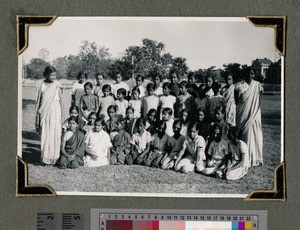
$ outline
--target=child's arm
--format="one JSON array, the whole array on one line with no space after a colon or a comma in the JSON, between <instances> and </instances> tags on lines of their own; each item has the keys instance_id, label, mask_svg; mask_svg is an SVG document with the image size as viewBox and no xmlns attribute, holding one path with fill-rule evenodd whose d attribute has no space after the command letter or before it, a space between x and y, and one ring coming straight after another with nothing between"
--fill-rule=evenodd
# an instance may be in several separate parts
<instances>
[{"instance_id":1,"label":"child's arm","mask_svg":"<svg viewBox=\"0 0 300 230\"><path fill-rule=\"evenodd\" d=\"M175 168L176 168L178 163L182 158L185 152L186 148L187 144L188 146L187 141L185 141L179 154L175 162L174 167Z\"/></svg>"},{"instance_id":2,"label":"child's arm","mask_svg":"<svg viewBox=\"0 0 300 230\"><path fill-rule=\"evenodd\" d=\"M98 156L93 153L87 146L86 144L85 151L86 155L90 156L92 159L93 160L97 160Z\"/></svg>"},{"instance_id":3,"label":"child's arm","mask_svg":"<svg viewBox=\"0 0 300 230\"><path fill-rule=\"evenodd\" d=\"M146 148L140 155L140 157L143 157L149 153L150 149L150 144L148 143L146 144Z\"/></svg>"},{"instance_id":4,"label":"child's arm","mask_svg":"<svg viewBox=\"0 0 300 230\"><path fill-rule=\"evenodd\" d=\"M85 114L83 107L84 106L83 103L84 105L83 98L82 96L80 99L79 108L80 106L79 110L80 108L81 113L86 120L88 118L86 117Z\"/></svg>"},{"instance_id":5,"label":"child's arm","mask_svg":"<svg viewBox=\"0 0 300 230\"><path fill-rule=\"evenodd\" d=\"M99 98L98 95L95 95L95 113L98 114L99 110L99 106L100 106L99 102Z\"/></svg>"}]
</instances>

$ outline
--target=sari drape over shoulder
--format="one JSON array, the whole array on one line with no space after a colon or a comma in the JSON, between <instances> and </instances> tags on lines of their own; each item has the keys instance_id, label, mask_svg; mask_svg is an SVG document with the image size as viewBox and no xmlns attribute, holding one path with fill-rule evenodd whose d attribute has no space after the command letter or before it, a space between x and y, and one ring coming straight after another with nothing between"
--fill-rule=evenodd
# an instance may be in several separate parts
<instances>
[{"instance_id":1,"label":"sari drape over shoulder","mask_svg":"<svg viewBox=\"0 0 300 230\"><path fill-rule=\"evenodd\" d=\"M66 141L65 147L65 151L69 156L74 155L74 159L71 161L75 161L79 164L77 165L83 166L84 163L83 160L84 155L85 151L85 136L83 132L77 129L71 137ZM60 166L64 166L71 167L71 163L68 159L68 158L62 155L59 161Z\"/></svg>"},{"instance_id":2,"label":"sari drape over shoulder","mask_svg":"<svg viewBox=\"0 0 300 230\"><path fill-rule=\"evenodd\" d=\"M236 125L236 106L235 102L234 93L235 88L234 85L231 85L230 87L225 90L223 96L225 97L226 107L225 111L226 115L226 121L229 125L234 126Z\"/></svg>"},{"instance_id":3,"label":"sari drape over shoulder","mask_svg":"<svg viewBox=\"0 0 300 230\"><path fill-rule=\"evenodd\" d=\"M260 83L254 80L252 80L249 86L249 88L240 94L236 106L236 114L237 112L236 120L237 126L243 131L243 135L242 140L247 144L249 151L250 158L250 162L251 166L255 166L263 164L262 148L263 142L262 127L261 122L260 95L262 87Z\"/></svg>"},{"instance_id":4,"label":"sari drape over shoulder","mask_svg":"<svg viewBox=\"0 0 300 230\"><path fill-rule=\"evenodd\" d=\"M60 88L60 84L55 81L49 85L42 82L38 89L37 105L38 105L37 115L39 118L39 126L41 137L41 158L42 162L46 164L50 164L54 165L58 159L60 155L61 135L61 112L60 96L59 92Z\"/></svg>"}]
</instances>

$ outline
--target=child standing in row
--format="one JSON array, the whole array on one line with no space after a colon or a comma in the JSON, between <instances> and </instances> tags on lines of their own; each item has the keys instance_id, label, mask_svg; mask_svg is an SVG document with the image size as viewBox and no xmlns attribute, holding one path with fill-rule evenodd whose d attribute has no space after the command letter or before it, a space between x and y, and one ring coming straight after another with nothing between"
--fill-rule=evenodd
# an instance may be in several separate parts
<instances>
[{"instance_id":1,"label":"child standing in row","mask_svg":"<svg viewBox=\"0 0 300 230\"><path fill-rule=\"evenodd\" d=\"M223 95L225 98L226 106L225 113L226 121L229 125L234 126L236 125L236 107L234 95L235 87L233 83L233 79L232 75L228 75L225 80L226 80L226 87L225 85L222 89Z\"/></svg>"},{"instance_id":2,"label":"child standing in row","mask_svg":"<svg viewBox=\"0 0 300 230\"><path fill-rule=\"evenodd\" d=\"M78 107L79 109L80 99L84 94L84 84L88 76L83 73L85 72L79 71L77 76L78 82L77 82L72 86L71 99L71 105L74 105Z\"/></svg>"},{"instance_id":3,"label":"child standing in row","mask_svg":"<svg viewBox=\"0 0 300 230\"><path fill-rule=\"evenodd\" d=\"M143 85L144 79L145 78L141 75L137 75L136 80L136 85L140 92L139 98L142 99L146 96L147 93L146 90Z\"/></svg>"},{"instance_id":4,"label":"child standing in row","mask_svg":"<svg viewBox=\"0 0 300 230\"><path fill-rule=\"evenodd\" d=\"M122 88L125 89L126 92L129 92L129 86L126 84L128 83L122 82L122 77L121 72L116 72L115 77L116 75L116 81L112 86L112 93L113 93L115 98L117 98L117 95L118 89ZM128 95L123 96L125 97Z\"/></svg>"},{"instance_id":5,"label":"child standing in row","mask_svg":"<svg viewBox=\"0 0 300 230\"><path fill-rule=\"evenodd\" d=\"M107 84L106 84L102 87L103 95L103 96L99 98L99 116L103 116L106 122L109 118L107 111L109 106L111 105L115 105L115 101L113 96L111 94L111 86Z\"/></svg>"},{"instance_id":6,"label":"child standing in row","mask_svg":"<svg viewBox=\"0 0 300 230\"><path fill-rule=\"evenodd\" d=\"M176 101L176 97L172 95L170 95L171 91L171 88L170 83L166 82L163 85L163 96L162 96L159 98L160 106L161 115L160 118L162 117L162 112L164 108L171 108L173 112L174 110L174 105Z\"/></svg>"},{"instance_id":7,"label":"child standing in row","mask_svg":"<svg viewBox=\"0 0 300 230\"><path fill-rule=\"evenodd\" d=\"M126 94L126 90L123 88L119 88L117 91L117 101L116 99L115 104L117 107L117 114L122 115L122 117L125 117L126 113L126 109L128 106L128 102L129 101L125 100Z\"/></svg>"},{"instance_id":8,"label":"child standing in row","mask_svg":"<svg viewBox=\"0 0 300 230\"><path fill-rule=\"evenodd\" d=\"M84 119L87 121L88 119L88 117L91 112L95 112L97 114L99 107L99 103L98 96L94 94L92 94L93 87L92 83L88 82L87 81L84 85L85 96L84 94L80 99L80 110Z\"/></svg>"},{"instance_id":9,"label":"child standing in row","mask_svg":"<svg viewBox=\"0 0 300 230\"><path fill-rule=\"evenodd\" d=\"M218 82L214 82L212 85L212 89L214 93L215 94L208 99L208 105L207 103L209 115L212 119L214 116L214 112L215 108L220 107L224 108L226 107L226 103L225 98L221 95L220 94L220 87L221 87L219 83Z\"/></svg>"},{"instance_id":10,"label":"child standing in row","mask_svg":"<svg viewBox=\"0 0 300 230\"><path fill-rule=\"evenodd\" d=\"M178 85L179 79L178 72L175 70L171 70L170 73L170 94L176 97L178 97L180 93L179 84Z\"/></svg>"},{"instance_id":11,"label":"child standing in row","mask_svg":"<svg viewBox=\"0 0 300 230\"><path fill-rule=\"evenodd\" d=\"M163 89L161 85L162 79L160 75L155 75L152 80L154 84L153 87L154 85L153 90L153 95L157 95L155 96L159 97L162 95L163 95ZM148 92L148 89L147 90Z\"/></svg>"},{"instance_id":12,"label":"child standing in row","mask_svg":"<svg viewBox=\"0 0 300 230\"><path fill-rule=\"evenodd\" d=\"M98 72L95 76L96 82L94 89L94 94L98 96L100 99L103 95L104 96L102 88L104 85L104 78L103 74L99 73Z\"/></svg>"},{"instance_id":13,"label":"child standing in row","mask_svg":"<svg viewBox=\"0 0 300 230\"><path fill-rule=\"evenodd\" d=\"M133 109L134 107L134 118L139 118L141 115L141 106L142 108L140 97L140 89L136 86L134 86L131 92L132 92L131 95L132 99L129 102L129 107L130 105Z\"/></svg>"},{"instance_id":14,"label":"child standing in row","mask_svg":"<svg viewBox=\"0 0 300 230\"><path fill-rule=\"evenodd\" d=\"M159 97L155 95L154 94L154 83L148 83L147 86L147 91L149 96L146 96L143 101L143 117L146 119L148 112L152 109L157 109L159 105Z\"/></svg>"}]
</instances>

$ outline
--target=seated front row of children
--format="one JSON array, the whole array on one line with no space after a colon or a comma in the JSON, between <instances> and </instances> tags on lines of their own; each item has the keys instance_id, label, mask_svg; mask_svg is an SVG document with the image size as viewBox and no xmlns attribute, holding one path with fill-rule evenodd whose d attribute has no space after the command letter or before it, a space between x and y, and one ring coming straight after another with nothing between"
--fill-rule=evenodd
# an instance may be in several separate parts
<instances>
[{"instance_id":1,"label":"seated front row of children","mask_svg":"<svg viewBox=\"0 0 300 230\"><path fill-rule=\"evenodd\" d=\"M222 136L222 129L217 125L214 126L214 137L209 146L207 154L205 154L205 150L206 144L204 138L199 133L199 125L193 122L189 123L187 129L188 136L181 135L182 122L179 119L174 121L172 127L172 136L167 135L167 119L155 123L155 132L152 134L146 130L146 122L143 118L138 118L135 123L136 131L131 135L125 131L126 120L122 118L114 120L114 130L115 134L112 137L107 131L107 125L104 118L99 118L93 119L86 125L94 125L86 135L79 128L79 121L77 116L71 116L68 120L68 129L63 136L61 150L61 156L57 164L62 168L76 168L80 166L91 167L97 167L112 164L116 165L123 164L129 165L134 164L142 165L176 171L184 173L195 172L230 180L236 180L241 178L247 174L249 163L249 158L247 146L241 139L242 133L239 129L232 127L227 135L228 141L221 138Z\"/></svg>"}]
</instances>

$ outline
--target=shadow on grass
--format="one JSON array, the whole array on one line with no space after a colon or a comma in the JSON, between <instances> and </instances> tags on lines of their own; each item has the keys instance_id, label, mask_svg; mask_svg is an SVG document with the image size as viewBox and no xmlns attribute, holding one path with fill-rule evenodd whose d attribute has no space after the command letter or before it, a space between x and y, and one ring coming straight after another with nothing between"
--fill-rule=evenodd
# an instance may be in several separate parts
<instances>
[{"instance_id":1,"label":"shadow on grass","mask_svg":"<svg viewBox=\"0 0 300 230\"><path fill-rule=\"evenodd\" d=\"M28 131L22 131L22 138L25 139L33 141L35 141L39 140L39 137L37 133L36 132Z\"/></svg>"},{"instance_id":2,"label":"shadow on grass","mask_svg":"<svg viewBox=\"0 0 300 230\"><path fill-rule=\"evenodd\" d=\"M41 161L41 157L40 144L33 143L32 141L38 141L39 139L38 135L35 132L23 131L22 132L23 141L22 158L26 163L31 164L38 166L38 165L42 165Z\"/></svg>"},{"instance_id":3,"label":"shadow on grass","mask_svg":"<svg viewBox=\"0 0 300 230\"><path fill-rule=\"evenodd\" d=\"M22 109L26 109L28 106L29 105L33 105L37 102L35 100L29 99L22 99Z\"/></svg>"}]
</instances>

